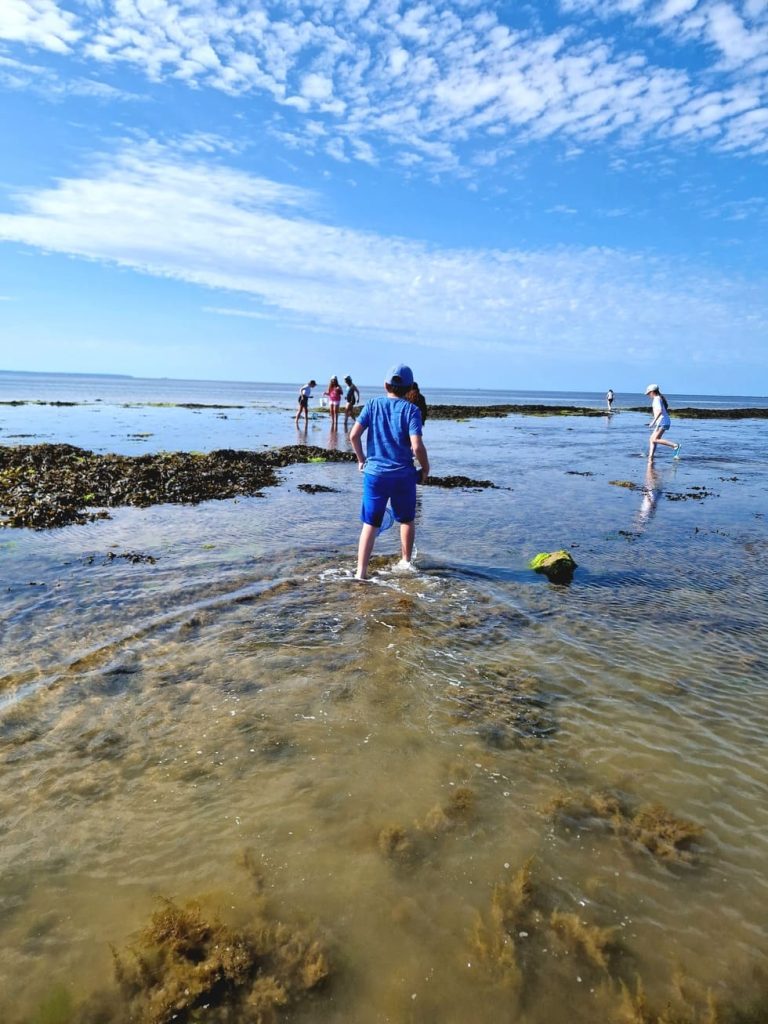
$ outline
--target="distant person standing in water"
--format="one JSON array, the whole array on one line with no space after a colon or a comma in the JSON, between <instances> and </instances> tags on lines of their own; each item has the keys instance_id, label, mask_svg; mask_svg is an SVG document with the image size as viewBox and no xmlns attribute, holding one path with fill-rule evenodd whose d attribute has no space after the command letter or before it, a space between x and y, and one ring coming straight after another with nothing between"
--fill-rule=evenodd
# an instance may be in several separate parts
<instances>
[{"instance_id":1,"label":"distant person standing in water","mask_svg":"<svg viewBox=\"0 0 768 1024\"><path fill-rule=\"evenodd\" d=\"M606 394L607 407L609 412L611 412L614 399L614 394L613 390L609 388Z\"/></svg>"},{"instance_id":2,"label":"distant person standing in water","mask_svg":"<svg viewBox=\"0 0 768 1024\"><path fill-rule=\"evenodd\" d=\"M428 410L426 399L420 391L418 383L414 381L406 393L406 399L416 405L420 409L422 420L422 425L426 421Z\"/></svg>"},{"instance_id":3,"label":"distant person standing in water","mask_svg":"<svg viewBox=\"0 0 768 1024\"><path fill-rule=\"evenodd\" d=\"M309 401L312 396L312 391L317 385L315 380L311 379L309 382L300 388L298 398L298 406L295 419L297 427L302 411L305 418L305 429L308 425L308 405Z\"/></svg>"},{"instance_id":4,"label":"distant person standing in water","mask_svg":"<svg viewBox=\"0 0 768 1024\"><path fill-rule=\"evenodd\" d=\"M332 429L337 429L340 404L343 392L335 375L330 380L327 391L323 393L328 397Z\"/></svg>"},{"instance_id":5,"label":"distant person standing in water","mask_svg":"<svg viewBox=\"0 0 768 1024\"><path fill-rule=\"evenodd\" d=\"M416 487L418 474L414 466L414 458L419 462L422 479L428 478L430 469L427 451L422 440L422 419L418 407L404 398L413 383L413 373L407 365L398 365L391 369L385 380L385 394L367 401L349 435L363 477L362 526L359 540L356 579L366 580L369 560L389 501L395 517L400 524L401 561L397 568L400 572L414 571L411 561L415 537ZM367 454L363 454L362 435L367 431Z\"/></svg>"},{"instance_id":6,"label":"distant person standing in water","mask_svg":"<svg viewBox=\"0 0 768 1024\"><path fill-rule=\"evenodd\" d=\"M652 399L652 419L648 425L652 431L650 438L648 460L652 461L654 457L656 446L661 445L674 449L675 453L674 458L679 458L680 444L663 439L663 435L669 428L671 424L667 401L661 392L657 384L650 384L645 390L645 394Z\"/></svg>"},{"instance_id":7,"label":"distant person standing in water","mask_svg":"<svg viewBox=\"0 0 768 1024\"><path fill-rule=\"evenodd\" d=\"M351 376L347 375L343 380L347 386L344 426L345 431L350 418L355 419L354 408L360 402L360 391L353 382Z\"/></svg>"}]
</instances>

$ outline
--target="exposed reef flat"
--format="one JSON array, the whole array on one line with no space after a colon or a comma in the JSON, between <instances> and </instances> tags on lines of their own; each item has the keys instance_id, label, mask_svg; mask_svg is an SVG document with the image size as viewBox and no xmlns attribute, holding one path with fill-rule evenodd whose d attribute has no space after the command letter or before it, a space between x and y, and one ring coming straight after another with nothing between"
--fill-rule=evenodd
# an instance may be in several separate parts
<instances>
[{"instance_id":1,"label":"exposed reef flat","mask_svg":"<svg viewBox=\"0 0 768 1024\"><path fill-rule=\"evenodd\" d=\"M428 418L432 420L445 419L466 419L477 418L504 417L511 415L554 416L552 415L600 417L606 415L605 410L593 408L574 406L553 406L540 404L520 405L463 406L457 405L428 405Z\"/></svg>"},{"instance_id":2,"label":"exposed reef flat","mask_svg":"<svg viewBox=\"0 0 768 1024\"><path fill-rule=\"evenodd\" d=\"M738 408L724 409L694 408L690 407L676 408L670 407L670 411L676 418L699 419L728 419L732 420L747 419L768 419L768 408ZM649 413L649 406L629 408L623 411Z\"/></svg>"},{"instance_id":3,"label":"exposed reef flat","mask_svg":"<svg viewBox=\"0 0 768 1024\"><path fill-rule=\"evenodd\" d=\"M574 416L601 417L614 414L618 411L648 413L649 407L633 407L615 411L609 415L605 409L591 407L531 404L527 405L499 405L479 406L429 405L428 415L430 419L463 419L497 417L505 417L509 415L549 416ZM676 418L705 419L729 419L733 420L754 418L763 419L768 418L768 408L739 408L721 409L699 408L669 408Z\"/></svg>"},{"instance_id":4,"label":"exposed reef flat","mask_svg":"<svg viewBox=\"0 0 768 1024\"><path fill-rule=\"evenodd\" d=\"M108 517L106 509L126 505L144 507L161 503L191 503L242 496L260 496L263 488L280 484L276 470L298 463L355 462L355 455L308 445L294 445L263 451L222 449L208 453L188 452L168 452L135 456L96 453L67 444L42 444L0 447L0 527L53 528ZM477 489L496 486L490 481L476 481L466 477L434 477L426 482L433 486Z\"/></svg>"},{"instance_id":5,"label":"exposed reef flat","mask_svg":"<svg viewBox=\"0 0 768 1024\"><path fill-rule=\"evenodd\" d=\"M481 406L443 405L429 405L428 418L435 420L446 420L482 418L502 418L510 415L603 417L619 411L648 413L649 406L629 407L609 413L603 408L576 406L562 406L538 404L502 404ZM739 408L719 409L686 407L669 410L680 418L703 419L768 419L768 408ZM155 402L122 402L122 408L180 408L192 410L237 410L250 408L246 405L233 404ZM65 407L90 406L101 402L53 401L33 399L0 400L0 406L23 406L28 405ZM354 410L359 413L361 405ZM326 412L318 409L313 412Z\"/></svg>"}]
</instances>

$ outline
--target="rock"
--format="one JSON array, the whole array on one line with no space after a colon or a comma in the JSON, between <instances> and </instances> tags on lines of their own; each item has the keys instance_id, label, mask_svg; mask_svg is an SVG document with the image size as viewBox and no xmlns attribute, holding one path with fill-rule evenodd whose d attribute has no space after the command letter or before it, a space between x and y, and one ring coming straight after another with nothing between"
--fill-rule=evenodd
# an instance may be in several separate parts
<instances>
[{"instance_id":1,"label":"rock","mask_svg":"<svg viewBox=\"0 0 768 1024\"><path fill-rule=\"evenodd\" d=\"M537 554L529 563L529 567L535 571L546 575L551 582L563 584L570 583L577 564L569 552L565 550L558 551L549 553L545 552Z\"/></svg>"}]
</instances>

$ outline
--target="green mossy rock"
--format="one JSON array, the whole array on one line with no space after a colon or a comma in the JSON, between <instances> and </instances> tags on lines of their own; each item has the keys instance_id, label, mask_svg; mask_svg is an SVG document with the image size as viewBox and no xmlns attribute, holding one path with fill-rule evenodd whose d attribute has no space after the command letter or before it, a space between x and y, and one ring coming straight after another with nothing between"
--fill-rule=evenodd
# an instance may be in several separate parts
<instances>
[{"instance_id":1,"label":"green mossy rock","mask_svg":"<svg viewBox=\"0 0 768 1024\"><path fill-rule=\"evenodd\" d=\"M545 552L537 554L529 563L529 567L535 571L546 575L551 582L560 583L570 583L577 564L569 552L565 550L560 550L552 553Z\"/></svg>"}]
</instances>

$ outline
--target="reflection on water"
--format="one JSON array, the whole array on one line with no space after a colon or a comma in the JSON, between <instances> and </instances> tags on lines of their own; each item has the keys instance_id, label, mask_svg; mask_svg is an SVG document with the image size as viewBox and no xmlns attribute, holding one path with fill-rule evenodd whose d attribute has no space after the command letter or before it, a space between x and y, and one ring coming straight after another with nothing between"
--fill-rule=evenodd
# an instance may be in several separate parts
<instances>
[{"instance_id":1,"label":"reflection on water","mask_svg":"<svg viewBox=\"0 0 768 1024\"><path fill-rule=\"evenodd\" d=\"M474 493L424 488L419 508L420 575L404 579L391 573L397 542L383 533L370 586L352 584L360 481L354 465L292 467L266 498L117 512L112 520L50 533L7 532L1 537L4 572L0 727L4 783L0 796L0 1020L29 1021L59 985L77 1002L111 986L111 951L135 941L162 897L199 901L226 921L243 922L257 911L244 863L258 863L266 906L276 919L323 934L332 972L326 988L290 1017L308 1021L585 1022L621 1020L621 981L633 992L640 976L650 1005L663 1007L681 975L692 1006L705 1007L707 987L725 1002L751 996L749 969L767 953L763 925L768 831L766 640L765 474L758 462L723 464L733 443L707 427L707 461L659 462L650 478L630 425L613 424L609 452L601 423L540 425L514 419L503 424L427 424L435 471L485 477L515 489ZM566 545L580 565L570 588L554 587L525 568L532 553ZM665 492L695 485L717 493L703 500L666 501ZM155 564L106 557L129 549L153 555ZM297 489L304 482L331 485L335 492L309 495ZM642 493L608 486L614 478L633 479ZM676 844L687 823L703 831Z\"/></svg>"},{"instance_id":2,"label":"reflection on water","mask_svg":"<svg viewBox=\"0 0 768 1024\"><path fill-rule=\"evenodd\" d=\"M661 479L653 464L649 462L646 469L643 487L643 495L637 518L638 528L646 528L655 513L657 504L662 491Z\"/></svg>"}]
</instances>

